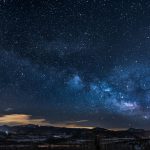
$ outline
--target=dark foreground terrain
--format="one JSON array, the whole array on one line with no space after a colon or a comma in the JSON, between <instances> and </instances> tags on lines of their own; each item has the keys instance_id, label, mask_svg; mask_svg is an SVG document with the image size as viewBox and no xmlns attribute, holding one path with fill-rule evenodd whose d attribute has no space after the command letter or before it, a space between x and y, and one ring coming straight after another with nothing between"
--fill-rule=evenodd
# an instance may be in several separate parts
<instances>
[{"instance_id":1,"label":"dark foreground terrain","mask_svg":"<svg viewBox=\"0 0 150 150\"><path fill-rule=\"evenodd\" d=\"M89 129L77 129L61 128L42 126L30 125L26 125L28 126L16 126L12 127L6 126L1 126L0 129L0 150L150 150L150 132L148 131L143 130L139 129L129 129L125 131L112 131L105 129L101 128Z\"/></svg>"}]
</instances>

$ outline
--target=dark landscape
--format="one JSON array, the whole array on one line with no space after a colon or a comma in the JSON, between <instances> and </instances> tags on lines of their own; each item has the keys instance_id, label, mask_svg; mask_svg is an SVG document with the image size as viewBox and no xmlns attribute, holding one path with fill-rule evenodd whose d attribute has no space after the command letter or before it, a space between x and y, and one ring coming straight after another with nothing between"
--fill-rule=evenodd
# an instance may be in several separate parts
<instances>
[{"instance_id":1,"label":"dark landscape","mask_svg":"<svg viewBox=\"0 0 150 150\"><path fill-rule=\"evenodd\" d=\"M63 128L43 126L30 125L27 125L23 126L12 126L14 127L6 126L1 126L0 129L0 150L21 150L19 149L26 150L121 150L149 150L150 148L150 131L146 131L142 129L137 129L131 128L127 130L121 131L113 131L102 128L84 129Z\"/></svg>"}]
</instances>

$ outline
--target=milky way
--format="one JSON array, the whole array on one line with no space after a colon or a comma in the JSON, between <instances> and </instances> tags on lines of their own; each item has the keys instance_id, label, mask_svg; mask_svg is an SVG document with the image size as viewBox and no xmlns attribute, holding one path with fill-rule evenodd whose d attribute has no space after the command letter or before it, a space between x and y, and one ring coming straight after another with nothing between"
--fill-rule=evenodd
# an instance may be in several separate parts
<instances>
[{"instance_id":1,"label":"milky way","mask_svg":"<svg viewBox=\"0 0 150 150\"><path fill-rule=\"evenodd\" d=\"M12 0L10 1L0 2L0 81L0 120L5 120L12 117L18 118L23 115L22 122L37 123L43 124L43 122L50 125L63 126L71 125L79 127L94 127L96 126L108 128L127 128L131 127L142 128L149 128L150 118L150 40L150 2L147 0L138 0L134 1L123 0L119 2L114 0L80 0L76 1L64 0L48 0L42 1L30 0L22 1Z\"/></svg>"}]
</instances>

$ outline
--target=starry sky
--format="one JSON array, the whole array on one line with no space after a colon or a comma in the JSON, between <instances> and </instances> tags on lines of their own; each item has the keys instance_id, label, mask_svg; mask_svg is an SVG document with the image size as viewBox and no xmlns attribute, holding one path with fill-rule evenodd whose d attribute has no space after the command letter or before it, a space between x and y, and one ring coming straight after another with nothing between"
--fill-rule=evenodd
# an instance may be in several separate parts
<instances>
[{"instance_id":1,"label":"starry sky","mask_svg":"<svg viewBox=\"0 0 150 150\"><path fill-rule=\"evenodd\" d=\"M150 0L38 0L1 0L0 3L0 124L6 124L10 125L21 124L34 124L49 125L69 127L102 127L112 129L122 129L131 127L149 129L150 119Z\"/></svg>"}]
</instances>

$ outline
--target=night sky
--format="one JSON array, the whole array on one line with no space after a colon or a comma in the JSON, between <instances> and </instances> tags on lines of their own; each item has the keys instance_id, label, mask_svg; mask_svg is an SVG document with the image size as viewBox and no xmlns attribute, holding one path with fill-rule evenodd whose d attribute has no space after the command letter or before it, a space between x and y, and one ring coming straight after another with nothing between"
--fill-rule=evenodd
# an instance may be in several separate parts
<instances>
[{"instance_id":1,"label":"night sky","mask_svg":"<svg viewBox=\"0 0 150 150\"><path fill-rule=\"evenodd\" d=\"M5 124L11 125L22 124L32 124L49 125L69 127L102 127L112 129L121 129L133 127L149 129L150 119L150 0L1 0L0 3L0 125Z\"/></svg>"}]
</instances>

